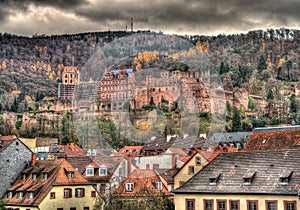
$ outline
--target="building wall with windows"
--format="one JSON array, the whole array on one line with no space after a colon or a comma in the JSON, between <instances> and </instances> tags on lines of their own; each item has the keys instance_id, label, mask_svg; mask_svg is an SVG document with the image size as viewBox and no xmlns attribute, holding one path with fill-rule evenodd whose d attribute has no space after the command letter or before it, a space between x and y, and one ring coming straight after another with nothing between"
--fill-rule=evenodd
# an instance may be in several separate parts
<instances>
[{"instance_id":1,"label":"building wall with windows","mask_svg":"<svg viewBox=\"0 0 300 210\"><path fill-rule=\"evenodd\" d=\"M76 186L54 186L44 199L39 206L40 209L47 210L55 210L61 208L68 210L72 208L76 208L78 210L85 210L102 209L100 208L95 206L98 195L92 185L80 185ZM69 196L66 192L63 192L68 189L70 189L71 195L69 192ZM78 190L82 190L79 193Z\"/></svg>"},{"instance_id":2,"label":"building wall with windows","mask_svg":"<svg viewBox=\"0 0 300 210\"><path fill-rule=\"evenodd\" d=\"M216 210L223 209L218 207L218 202L225 202L225 209L229 210L233 209L242 210L249 210L256 209L248 206L250 202L256 202L257 206L256 210L293 210L300 209L300 201L297 195L262 195L240 194L181 194L175 194L174 201L175 205L175 209L182 210L209 210L210 208L205 208L205 202L212 202L212 209ZM276 209L268 208L268 202L274 202ZM231 204L233 205L231 208ZM237 206L237 208L233 207Z\"/></svg>"},{"instance_id":3,"label":"building wall with windows","mask_svg":"<svg viewBox=\"0 0 300 210\"><path fill-rule=\"evenodd\" d=\"M190 160L185 164L184 164L180 170L174 177L174 189L178 188L180 185L188 180L192 177L206 165L207 165L208 161L198 153L196 155L192 156Z\"/></svg>"},{"instance_id":4,"label":"building wall with windows","mask_svg":"<svg viewBox=\"0 0 300 210\"><path fill-rule=\"evenodd\" d=\"M32 154L31 150L17 138L13 138L6 140L1 140L0 138L0 181L0 198L2 198L5 193L7 188L9 188L19 175L22 170L30 163Z\"/></svg>"}]
</instances>

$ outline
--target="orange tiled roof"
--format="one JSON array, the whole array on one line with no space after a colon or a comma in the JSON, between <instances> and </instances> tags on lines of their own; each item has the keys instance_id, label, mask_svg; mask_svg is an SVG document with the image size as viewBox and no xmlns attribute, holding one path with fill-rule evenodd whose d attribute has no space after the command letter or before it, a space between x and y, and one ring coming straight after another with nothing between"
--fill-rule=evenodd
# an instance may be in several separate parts
<instances>
[{"instance_id":1,"label":"orange tiled roof","mask_svg":"<svg viewBox=\"0 0 300 210\"><path fill-rule=\"evenodd\" d=\"M61 152L65 153L67 157L85 156L86 156L86 154L84 150L75 144L73 143L68 144L70 145L59 145L57 146L59 151L60 152Z\"/></svg>"},{"instance_id":2,"label":"orange tiled roof","mask_svg":"<svg viewBox=\"0 0 300 210\"><path fill-rule=\"evenodd\" d=\"M0 140L12 140L16 138L18 138L14 135L10 135L8 136L0 136Z\"/></svg>"},{"instance_id":3,"label":"orange tiled roof","mask_svg":"<svg viewBox=\"0 0 300 210\"><path fill-rule=\"evenodd\" d=\"M284 130L265 132L255 132L251 133L245 146L245 151L264 150L271 150L292 149L299 149L299 145L300 139L300 131L299 129L297 130Z\"/></svg>"},{"instance_id":4,"label":"orange tiled roof","mask_svg":"<svg viewBox=\"0 0 300 210\"><path fill-rule=\"evenodd\" d=\"M168 195L170 194L169 192L163 183L162 184L162 190L157 190L156 185L157 182L161 182L160 178L156 174L154 170L144 169L137 169L132 172L132 173L116 190L113 194L113 196L121 196L125 197L136 196L152 196L156 194L160 194L162 192ZM129 191L131 192L126 191L126 184L128 183L133 183L134 185L133 191Z\"/></svg>"},{"instance_id":5,"label":"orange tiled roof","mask_svg":"<svg viewBox=\"0 0 300 210\"><path fill-rule=\"evenodd\" d=\"M65 159L60 159L55 161L47 160L37 160L35 165L29 167L23 170L19 177L11 187L6 190L9 192L13 192L13 196L9 199L6 195L3 199L7 205L37 206L42 202L51 190L53 186L58 185L66 185L64 186L88 184L88 181L83 178L80 173L75 170ZM74 171L74 178L67 179L67 172L72 172L70 171ZM34 199L28 199L29 192L34 192ZM23 198L17 198L17 192L23 192ZM36 173L36 177L37 178L33 179L32 173ZM48 178L44 179L44 176L45 172ZM23 180L23 174L27 176Z\"/></svg>"},{"instance_id":6,"label":"orange tiled roof","mask_svg":"<svg viewBox=\"0 0 300 210\"><path fill-rule=\"evenodd\" d=\"M127 155L136 156L141 156L141 154L140 154L143 147L144 146L124 146L124 147L120 149L118 153L114 153L114 155L129 156Z\"/></svg>"}]
</instances>

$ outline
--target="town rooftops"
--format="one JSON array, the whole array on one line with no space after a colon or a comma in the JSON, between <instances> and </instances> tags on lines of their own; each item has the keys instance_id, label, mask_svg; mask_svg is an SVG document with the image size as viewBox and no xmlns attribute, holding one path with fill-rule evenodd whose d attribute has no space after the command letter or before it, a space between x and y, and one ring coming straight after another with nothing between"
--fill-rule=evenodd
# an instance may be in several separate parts
<instances>
[{"instance_id":1,"label":"town rooftops","mask_svg":"<svg viewBox=\"0 0 300 210\"><path fill-rule=\"evenodd\" d=\"M135 169L130 175L116 190L113 194L113 196L131 197L132 196L151 196L160 194L162 192L166 194L170 194L169 193L166 187L161 181L157 174L156 174L154 170L144 169Z\"/></svg>"},{"instance_id":2,"label":"town rooftops","mask_svg":"<svg viewBox=\"0 0 300 210\"><path fill-rule=\"evenodd\" d=\"M70 143L69 145L57 145L57 147L59 151L60 152L61 152L65 153L67 157L82 156L86 156L86 155L85 151L74 143Z\"/></svg>"},{"instance_id":3,"label":"town rooftops","mask_svg":"<svg viewBox=\"0 0 300 210\"><path fill-rule=\"evenodd\" d=\"M216 144L219 144L223 146L227 145L230 146L230 144L235 144L237 146L236 144L238 143L240 143L242 147L244 143L246 143L247 140L249 135L252 133L250 132L235 132L233 133L216 133L212 135L209 139L212 142Z\"/></svg>"},{"instance_id":4,"label":"town rooftops","mask_svg":"<svg viewBox=\"0 0 300 210\"><path fill-rule=\"evenodd\" d=\"M299 150L281 150L279 151L256 151L248 152L226 153L222 153L213 160L193 177L180 187L174 190L174 194L189 193L187 194L196 193L240 194L271 194L294 195L298 194L300 179L300 167L299 163L300 159L300 154Z\"/></svg>"},{"instance_id":5,"label":"town rooftops","mask_svg":"<svg viewBox=\"0 0 300 210\"><path fill-rule=\"evenodd\" d=\"M300 140L300 131L298 126L288 126L290 127L294 127L294 129L290 129L284 130L280 128L274 128L274 131L272 128L264 130L262 129L259 130L260 132L257 130L249 135L248 140L246 144L244 149L245 151L262 150L271 150L292 149L300 149L299 138Z\"/></svg>"}]
</instances>

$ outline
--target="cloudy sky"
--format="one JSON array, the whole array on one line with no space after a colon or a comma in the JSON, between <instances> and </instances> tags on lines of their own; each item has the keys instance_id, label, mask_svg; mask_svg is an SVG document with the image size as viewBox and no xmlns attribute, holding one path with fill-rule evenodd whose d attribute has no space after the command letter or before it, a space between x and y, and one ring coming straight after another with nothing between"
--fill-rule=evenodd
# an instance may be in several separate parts
<instances>
[{"instance_id":1,"label":"cloudy sky","mask_svg":"<svg viewBox=\"0 0 300 210\"><path fill-rule=\"evenodd\" d=\"M188 34L204 34L208 35L224 33L226 34L246 32L250 30L261 29L287 27L296 29L300 28L300 0L18 0L0 0L0 32L7 32L22 35L26 35L30 36L36 33L41 34L54 34L73 33L91 31L120 30L125 30L126 26L130 29L130 18L134 17L134 30L145 30L162 31L165 33Z\"/></svg>"}]
</instances>

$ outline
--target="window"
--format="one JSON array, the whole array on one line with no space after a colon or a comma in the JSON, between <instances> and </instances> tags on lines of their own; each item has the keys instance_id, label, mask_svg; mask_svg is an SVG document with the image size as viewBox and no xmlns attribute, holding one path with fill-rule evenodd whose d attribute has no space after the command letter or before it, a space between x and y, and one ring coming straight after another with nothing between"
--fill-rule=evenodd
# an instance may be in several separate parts
<instances>
[{"instance_id":1,"label":"window","mask_svg":"<svg viewBox=\"0 0 300 210\"><path fill-rule=\"evenodd\" d=\"M57 210L63 210L63 208L57 208Z\"/></svg>"},{"instance_id":2,"label":"window","mask_svg":"<svg viewBox=\"0 0 300 210\"><path fill-rule=\"evenodd\" d=\"M250 185L251 183L251 178L244 178L244 185Z\"/></svg>"},{"instance_id":3,"label":"window","mask_svg":"<svg viewBox=\"0 0 300 210\"><path fill-rule=\"evenodd\" d=\"M258 210L258 201L256 200L247 200L247 210Z\"/></svg>"},{"instance_id":4,"label":"window","mask_svg":"<svg viewBox=\"0 0 300 210\"><path fill-rule=\"evenodd\" d=\"M74 172L68 172L67 174L69 179L73 179L74 177Z\"/></svg>"},{"instance_id":5,"label":"window","mask_svg":"<svg viewBox=\"0 0 300 210\"><path fill-rule=\"evenodd\" d=\"M23 197L23 192L18 192L17 194L17 198L20 199L24 198Z\"/></svg>"},{"instance_id":6,"label":"window","mask_svg":"<svg viewBox=\"0 0 300 210\"><path fill-rule=\"evenodd\" d=\"M204 200L204 210L213 210L213 200Z\"/></svg>"},{"instance_id":7,"label":"window","mask_svg":"<svg viewBox=\"0 0 300 210\"><path fill-rule=\"evenodd\" d=\"M36 180L36 178L37 174L35 173L33 173L32 176L32 180Z\"/></svg>"},{"instance_id":8,"label":"window","mask_svg":"<svg viewBox=\"0 0 300 210\"><path fill-rule=\"evenodd\" d=\"M33 199L34 195L34 193L33 192L29 192L28 195L28 199Z\"/></svg>"},{"instance_id":9,"label":"window","mask_svg":"<svg viewBox=\"0 0 300 210\"><path fill-rule=\"evenodd\" d=\"M296 201L284 201L284 210L296 210Z\"/></svg>"},{"instance_id":10,"label":"window","mask_svg":"<svg viewBox=\"0 0 300 210\"><path fill-rule=\"evenodd\" d=\"M25 180L26 178L26 174L22 174L22 180Z\"/></svg>"},{"instance_id":11,"label":"window","mask_svg":"<svg viewBox=\"0 0 300 210\"><path fill-rule=\"evenodd\" d=\"M7 194L7 198L9 198L9 199L13 197L13 192L9 191Z\"/></svg>"},{"instance_id":12,"label":"window","mask_svg":"<svg viewBox=\"0 0 300 210\"><path fill-rule=\"evenodd\" d=\"M70 210L76 210L76 207L71 207Z\"/></svg>"},{"instance_id":13,"label":"window","mask_svg":"<svg viewBox=\"0 0 300 210\"><path fill-rule=\"evenodd\" d=\"M195 210L195 199L186 199L186 210Z\"/></svg>"},{"instance_id":14,"label":"window","mask_svg":"<svg viewBox=\"0 0 300 210\"><path fill-rule=\"evenodd\" d=\"M194 173L194 166L189 166L188 170L188 174L191 175L195 174Z\"/></svg>"},{"instance_id":15,"label":"window","mask_svg":"<svg viewBox=\"0 0 300 210\"><path fill-rule=\"evenodd\" d=\"M83 210L89 210L89 207L84 207Z\"/></svg>"},{"instance_id":16,"label":"window","mask_svg":"<svg viewBox=\"0 0 300 210\"><path fill-rule=\"evenodd\" d=\"M200 166L201 164L201 157L196 157L196 166Z\"/></svg>"},{"instance_id":17,"label":"window","mask_svg":"<svg viewBox=\"0 0 300 210\"><path fill-rule=\"evenodd\" d=\"M226 200L217 200L217 210L226 210Z\"/></svg>"},{"instance_id":18,"label":"window","mask_svg":"<svg viewBox=\"0 0 300 210\"><path fill-rule=\"evenodd\" d=\"M50 192L50 199L55 199L55 192Z\"/></svg>"},{"instance_id":19,"label":"window","mask_svg":"<svg viewBox=\"0 0 300 210\"><path fill-rule=\"evenodd\" d=\"M83 188L76 188L75 191L75 197L85 197L85 189Z\"/></svg>"},{"instance_id":20,"label":"window","mask_svg":"<svg viewBox=\"0 0 300 210\"><path fill-rule=\"evenodd\" d=\"M132 192L134 188L134 183L130 182L126 183L126 191L128 192Z\"/></svg>"},{"instance_id":21,"label":"window","mask_svg":"<svg viewBox=\"0 0 300 210\"><path fill-rule=\"evenodd\" d=\"M64 191L64 198L68 198L72 197L72 189L68 188L65 188Z\"/></svg>"},{"instance_id":22,"label":"window","mask_svg":"<svg viewBox=\"0 0 300 210\"><path fill-rule=\"evenodd\" d=\"M153 169L159 169L159 164L153 164Z\"/></svg>"},{"instance_id":23,"label":"window","mask_svg":"<svg viewBox=\"0 0 300 210\"><path fill-rule=\"evenodd\" d=\"M96 197L96 191L91 191L91 197Z\"/></svg>"},{"instance_id":24,"label":"window","mask_svg":"<svg viewBox=\"0 0 300 210\"><path fill-rule=\"evenodd\" d=\"M162 182L156 182L156 186L157 190L162 190Z\"/></svg>"},{"instance_id":25,"label":"window","mask_svg":"<svg viewBox=\"0 0 300 210\"><path fill-rule=\"evenodd\" d=\"M94 176L94 168L87 168L86 171L86 176Z\"/></svg>"},{"instance_id":26,"label":"window","mask_svg":"<svg viewBox=\"0 0 300 210\"><path fill-rule=\"evenodd\" d=\"M230 210L239 210L240 208L239 209L240 204L239 206L239 201L234 200L230 200Z\"/></svg>"},{"instance_id":27,"label":"window","mask_svg":"<svg viewBox=\"0 0 300 210\"><path fill-rule=\"evenodd\" d=\"M47 173L43 173L43 178L45 181L48 177L48 174Z\"/></svg>"},{"instance_id":28,"label":"window","mask_svg":"<svg viewBox=\"0 0 300 210\"><path fill-rule=\"evenodd\" d=\"M214 172L213 172L209 178L210 182L210 185L216 185L218 181L220 176L221 176L221 173L220 173L216 171Z\"/></svg>"},{"instance_id":29,"label":"window","mask_svg":"<svg viewBox=\"0 0 300 210\"><path fill-rule=\"evenodd\" d=\"M146 169L150 169L150 164L146 164Z\"/></svg>"},{"instance_id":30,"label":"window","mask_svg":"<svg viewBox=\"0 0 300 210\"><path fill-rule=\"evenodd\" d=\"M266 201L266 210L277 210L277 201Z\"/></svg>"},{"instance_id":31,"label":"window","mask_svg":"<svg viewBox=\"0 0 300 210\"><path fill-rule=\"evenodd\" d=\"M107 174L107 168L100 168L99 171L99 176L106 176Z\"/></svg>"}]
</instances>

